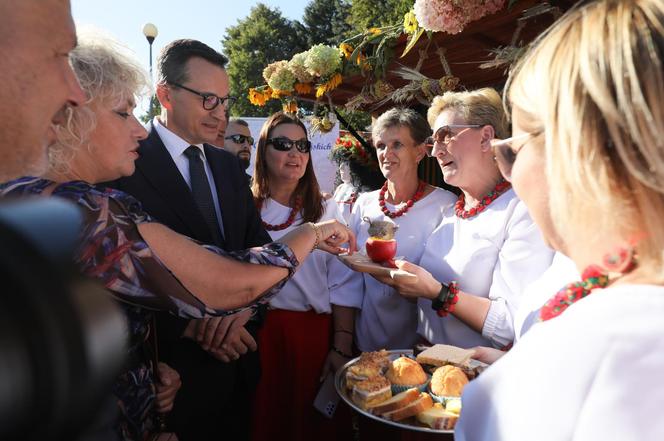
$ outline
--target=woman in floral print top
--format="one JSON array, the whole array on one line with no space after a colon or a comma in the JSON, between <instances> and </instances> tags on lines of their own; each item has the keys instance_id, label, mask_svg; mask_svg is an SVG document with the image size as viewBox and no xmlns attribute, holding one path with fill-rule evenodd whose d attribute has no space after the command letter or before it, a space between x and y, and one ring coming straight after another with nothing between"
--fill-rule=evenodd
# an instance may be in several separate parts
<instances>
[{"instance_id":1,"label":"woman in floral print top","mask_svg":"<svg viewBox=\"0 0 664 441\"><path fill-rule=\"evenodd\" d=\"M113 43L96 37L97 41L83 38L71 56L72 65L89 99L84 106L72 108L67 127L57 128L58 141L50 150L51 167L45 178L25 177L0 185L0 197L52 196L70 200L81 209L84 220L75 262L83 274L100 280L122 306L129 323L129 363L113 387L119 406L119 418L114 430L124 440L144 440L154 431L155 383L148 340L152 310L165 310L185 318L198 318L230 314L268 301L293 274L300 261L315 248L338 254L344 250L338 246L348 241L354 249L354 238L345 226L333 221L316 224L305 224L278 242L240 252L228 253L214 246L202 245L161 225L144 212L137 200L119 191L97 187L97 183L133 174L138 141L145 138L147 132L132 115L136 93L145 84L145 75L137 64L118 51Z\"/></svg>"}]
</instances>

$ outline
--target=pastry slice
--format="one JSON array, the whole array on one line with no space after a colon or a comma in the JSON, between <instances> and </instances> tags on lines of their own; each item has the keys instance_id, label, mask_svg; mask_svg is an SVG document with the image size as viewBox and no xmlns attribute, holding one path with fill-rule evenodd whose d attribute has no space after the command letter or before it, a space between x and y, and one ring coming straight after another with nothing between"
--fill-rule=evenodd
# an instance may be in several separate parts
<instances>
[{"instance_id":1,"label":"pastry slice","mask_svg":"<svg viewBox=\"0 0 664 441\"><path fill-rule=\"evenodd\" d=\"M351 397L354 403L358 405L361 409L366 409L370 407L375 406L389 399L392 395L390 382L385 377L381 376L375 376L359 382L353 386Z\"/></svg>"},{"instance_id":2,"label":"pastry slice","mask_svg":"<svg viewBox=\"0 0 664 441\"><path fill-rule=\"evenodd\" d=\"M417 420L433 429L442 430L450 430L454 428L458 418L458 414L452 413L444 409L440 403L436 403L434 406L416 415Z\"/></svg>"},{"instance_id":3,"label":"pastry slice","mask_svg":"<svg viewBox=\"0 0 664 441\"><path fill-rule=\"evenodd\" d=\"M382 416L386 419L394 421L400 421L418 414L433 407L433 401L429 393L421 392L416 400L410 403L405 406L389 412L384 413Z\"/></svg>"},{"instance_id":4,"label":"pastry slice","mask_svg":"<svg viewBox=\"0 0 664 441\"><path fill-rule=\"evenodd\" d=\"M420 397L420 391L416 388L412 388L393 396L393 397L375 406L369 407L367 410L373 414L377 415L381 415L387 412L390 412L406 406Z\"/></svg>"}]
</instances>

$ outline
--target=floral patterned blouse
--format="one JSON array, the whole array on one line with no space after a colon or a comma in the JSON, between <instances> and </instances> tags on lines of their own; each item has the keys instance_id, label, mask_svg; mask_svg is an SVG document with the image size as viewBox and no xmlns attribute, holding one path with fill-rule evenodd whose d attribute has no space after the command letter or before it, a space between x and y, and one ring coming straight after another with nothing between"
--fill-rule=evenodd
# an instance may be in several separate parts
<instances>
[{"instance_id":1,"label":"floral patterned blouse","mask_svg":"<svg viewBox=\"0 0 664 441\"><path fill-rule=\"evenodd\" d=\"M193 319L231 314L268 302L283 286L293 274L298 262L292 251L285 244L275 243L238 252L227 252L212 245L202 245L211 252L245 262L283 267L289 270L289 275L269 290L252 305L230 311L213 309L207 306L186 289L152 251L140 235L137 226L142 223L156 221L146 213L135 198L115 189L97 187L82 181L59 183L53 190L52 196L68 199L80 206L84 218L80 244L74 259L83 274L99 279L119 302L127 316L130 328L129 354L127 368L116 381L114 388L120 410L118 429L123 440L144 440L154 428L153 405L155 394L150 347L148 337L153 310L166 310L181 317ZM31 177L25 177L0 185L0 198L36 196L53 185L53 181Z\"/></svg>"}]
</instances>

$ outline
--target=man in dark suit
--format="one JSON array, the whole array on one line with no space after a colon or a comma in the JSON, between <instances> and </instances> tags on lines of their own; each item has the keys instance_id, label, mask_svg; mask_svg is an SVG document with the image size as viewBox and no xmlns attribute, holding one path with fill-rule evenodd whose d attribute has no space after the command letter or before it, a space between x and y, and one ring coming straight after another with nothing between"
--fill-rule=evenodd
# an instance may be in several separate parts
<instances>
[{"instance_id":1,"label":"man in dark suit","mask_svg":"<svg viewBox=\"0 0 664 441\"><path fill-rule=\"evenodd\" d=\"M176 231L205 243L215 245L230 251L261 245L270 241L254 205L245 174L237 158L227 152L207 144L214 141L230 104L228 77L225 70L226 58L201 42L190 40L177 40L164 47L158 59L158 75L157 94L163 113L149 124L149 137L141 142L135 175L115 181L111 185L135 196L153 217ZM248 439L251 405L250 398L258 380L259 367L254 336L259 321L248 311L223 319L215 318L196 321L188 321L162 314L158 316L157 329L159 356L180 373L183 382L168 422L181 441L216 439Z\"/></svg>"}]
</instances>

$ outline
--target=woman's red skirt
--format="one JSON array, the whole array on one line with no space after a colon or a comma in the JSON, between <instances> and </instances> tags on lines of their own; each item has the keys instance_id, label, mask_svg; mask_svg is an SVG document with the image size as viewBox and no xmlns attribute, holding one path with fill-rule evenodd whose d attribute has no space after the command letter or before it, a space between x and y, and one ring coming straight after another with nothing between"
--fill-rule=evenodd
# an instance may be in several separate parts
<instances>
[{"instance_id":1,"label":"woman's red skirt","mask_svg":"<svg viewBox=\"0 0 664 441\"><path fill-rule=\"evenodd\" d=\"M253 441L273 441L278 438L290 441L318 441L344 439L349 439L352 432L348 408L340 403L333 419L328 419L312 406L321 384L319 380L325 360L330 349L331 335L331 314L318 314L312 311L302 312L275 309L268 311L265 322L258 334L258 344L261 368L261 376L256 393L252 428L253 432Z\"/></svg>"}]
</instances>

